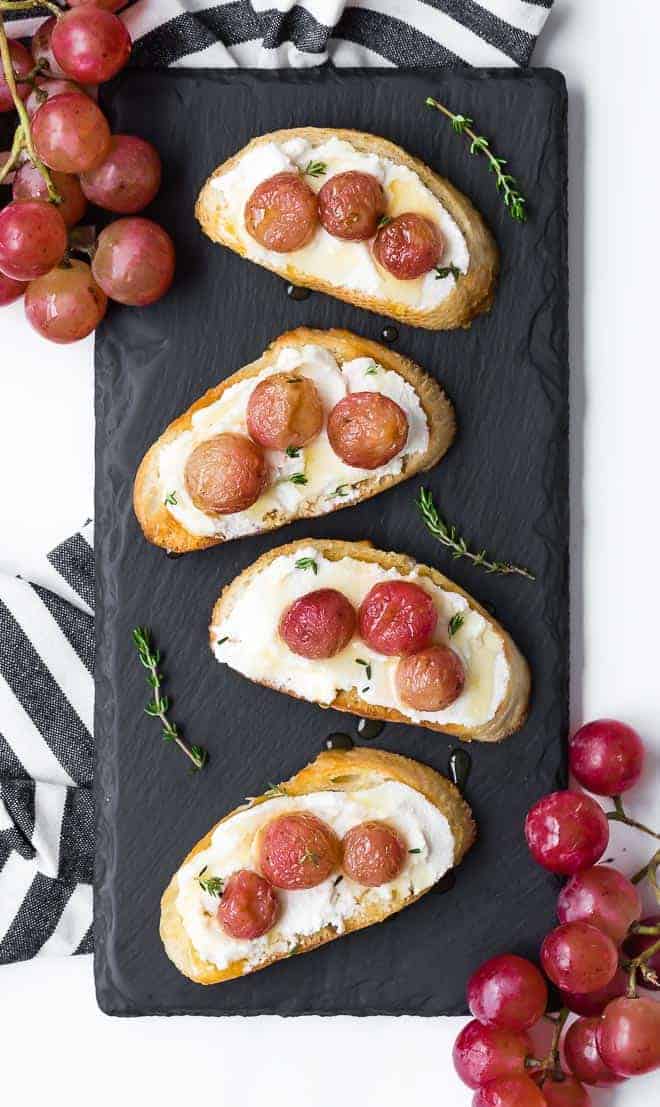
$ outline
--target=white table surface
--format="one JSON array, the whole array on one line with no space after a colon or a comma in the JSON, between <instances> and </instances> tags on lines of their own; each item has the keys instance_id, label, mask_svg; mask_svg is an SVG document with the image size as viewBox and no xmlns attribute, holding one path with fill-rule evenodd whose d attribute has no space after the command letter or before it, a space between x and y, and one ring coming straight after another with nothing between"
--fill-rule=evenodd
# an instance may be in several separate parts
<instances>
[{"instance_id":1,"label":"white table surface","mask_svg":"<svg viewBox=\"0 0 660 1107\"><path fill-rule=\"evenodd\" d=\"M658 433L658 192L660 173L656 110L660 95L657 54L660 31L660 5L633 0L622 5L595 0L557 0L534 62L564 71L570 92L570 158L572 382L572 720L610 714L632 722L654 748L645 782L631 796L637 817L660 823L660 681L658 677L658 617L657 562L660 557ZM462 1020L412 1018L324 1019L111 1019L98 1012L93 993L91 957L41 960L0 968L0 1047L3 1100L24 1102L81 1103L92 1097L97 1107L120 1103L267 1103L272 1107L400 1106L402 1101L468 1107L471 1096L454 1075L449 1052ZM92 512L92 341L62 349L45 343L26 327L19 304L2 310L0 336L2 518L0 564L12 568L66 536ZM659 1072L611 1093L594 1093L594 1103L630 1107L660 1101ZM650 842L623 828L614 838L627 871L650 855Z\"/></svg>"}]
</instances>

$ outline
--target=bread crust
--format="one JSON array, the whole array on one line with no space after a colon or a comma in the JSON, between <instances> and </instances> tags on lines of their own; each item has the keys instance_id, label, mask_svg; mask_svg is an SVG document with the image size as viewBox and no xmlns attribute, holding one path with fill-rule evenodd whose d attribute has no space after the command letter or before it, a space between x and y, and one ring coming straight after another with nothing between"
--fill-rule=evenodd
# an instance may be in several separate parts
<instances>
[{"instance_id":1,"label":"bread crust","mask_svg":"<svg viewBox=\"0 0 660 1107\"><path fill-rule=\"evenodd\" d=\"M499 254L493 237L479 213L466 196L422 162L389 140L367 133L349 129L303 127L281 130L254 138L248 145L215 169L200 191L195 208L195 214L205 234L214 241L226 246L243 257L247 257L244 245L217 213L217 203L213 195L212 182L231 170L245 153L268 142L283 143L293 138L301 138L318 145L334 137L348 142L360 152L380 155L415 172L430 191L441 203L459 227L466 240L470 261L468 272L460 278L451 293L435 308L423 310L330 284L321 277L311 277L290 263L278 267L262 262L257 263L295 284L325 293L362 308L385 315L409 325L434 330L445 330L469 326L472 320L492 306L499 267Z\"/></svg>"},{"instance_id":2,"label":"bread crust","mask_svg":"<svg viewBox=\"0 0 660 1107\"><path fill-rule=\"evenodd\" d=\"M357 789L375 778L405 784L419 792L447 818L454 837L454 866L458 865L476 838L476 830L471 811L454 785L428 766L400 755L380 750L362 747L349 750L324 751L312 762L279 787L288 796L299 796L324 790L349 791ZM264 968L291 955L274 955L251 969L244 960L235 961L222 970L198 956L188 936L177 908L178 871L172 878L161 900L160 936L168 956L182 973L194 982L209 985L236 978ZM306 953L343 935L381 921L419 899L423 892L401 899L385 911L374 906L359 909L347 919L344 932L338 935L331 926L299 939L297 953ZM188 853L181 867L209 846L216 827L247 806L242 805L221 819ZM248 801L247 808L262 803L269 797L261 796Z\"/></svg>"},{"instance_id":3,"label":"bread crust","mask_svg":"<svg viewBox=\"0 0 660 1107\"><path fill-rule=\"evenodd\" d=\"M414 724L468 741L498 742L519 729L525 723L529 710L531 679L528 665L512 639L494 618L469 594L434 568L416 562L406 555L378 550L371 543L307 538L283 545L265 553L226 586L214 606L211 618L211 629L230 613L239 596L252 577L278 557L294 554L298 549L312 547L328 560L337 561L346 557L377 564L385 570L393 569L405 577L414 570L444 590L459 594L485 619L502 641L509 668L509 679L506 691L493 718L480 726L471 728L454 724L443 724L427 721ZM384 721L411 724L410 718L393 708L385 708L365 702L356 690L339 691L329 707L352 714ZM257 682L297 698L305 698L265 680Z\"/></svg>"},{"instance_id":4,"label":"bread crust","mask_svg":"<svg viewBox=\"0 0 660 1107\"><path fill-rule=\"evenodd\" d=\"M400 473L369 477L360 482L360 495L350 501L347 507L367 499L436 464L446 452L454 439L456 428L453 406L436 380L412 361L380 344L341 329L322 330L300 327L277 337L260 358L244 367L208 391L185 412L172 422L145 455L137 471L133 494L134 511L147 541L172 552L182 553L205 549L229 540L220 536L203 536L191 534L171 515L163 501L159 478L159 458L161 449L191 427L193 414L217 401L227 388L245 379L256 376L275 362L282 348L309 345L321 346L329 351L340 364L358 357L371 357L385 368L401 375L415 390L428 421L429 441L426 451L410 457ZM321 499L303 505L296 514L291 515L281 511L272 512L267 522L251 534L273 530L299 518L320 516L341 509L341 505L327 506L327 500Z\"/></svg>"}]
</instances>

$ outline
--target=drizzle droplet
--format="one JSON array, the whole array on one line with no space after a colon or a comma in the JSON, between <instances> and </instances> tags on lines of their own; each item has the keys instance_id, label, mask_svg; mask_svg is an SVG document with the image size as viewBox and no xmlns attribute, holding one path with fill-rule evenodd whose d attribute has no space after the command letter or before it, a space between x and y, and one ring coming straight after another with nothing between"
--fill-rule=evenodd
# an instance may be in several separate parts
<instances>
[{"instance_id":1,"label":"drizzle droplet","mask_svg":"<svg viewBox=\"0 0 660 1107\"><path fill-rule=\"evenodd\" d=\"M303 301L309 298L311 294L310 290L304 287L288 284L286 291L289 298L295 301Z\"/></svg>"},{"instance_id":2,"label":"drizzle droplet","mask_svg":"<svg viewBox=\"0 0 660 1107\"><path fill-rule=\"evenodd\" d=\"M329 735L324 742L324 748L328 750L347 750L353 748L354 744L353 740L349 734L341 732L336 732Z\"/></svg>"},{"instance_id":3,"label":"drizzle droplet","mask_svg":"<svg viewBox=\"0 0 660 1107\"><path fill-rule=\"evenodd\" d=\"M381 333L381 336L384 342L393 343L398 339L399 335L398 329L393 326L389 325L384 327Z\"/></svg>"},{"instance_id":4,"label":"drizzle droplet","mask_svg":"<svg viewBox=\"0 0 660 1107\"><path fill-rule=\"evenodd\" d=\"M173 551L166 551L166 557L169 559L177 559L183 556L184 554Z\"/></svg>"},{"instance_id":5,"label":"drizzle droplet","mask_svg":"<svg viewBox=\"0 0 660 1107\"><path fill-rule=\"evenodd\" d=\"M360 737L365 740L373 740L379 736L382 732L385 724L379 720L364 718L360 718L357 727L357 732Z\"/></svg>"},{"instance_id":6,"label":"drizzle droplet","mask_svg":"<svg viewBox=\"0 0 660 1107\"><path fill-rule=\"evenodd\" d=\"M458 789L463 792L466 786L469 775L471 770L472 762L470 755L467 751L459 748L452 751L449 758L448 768L451 779Z\"/></svg>"}]
</instances>

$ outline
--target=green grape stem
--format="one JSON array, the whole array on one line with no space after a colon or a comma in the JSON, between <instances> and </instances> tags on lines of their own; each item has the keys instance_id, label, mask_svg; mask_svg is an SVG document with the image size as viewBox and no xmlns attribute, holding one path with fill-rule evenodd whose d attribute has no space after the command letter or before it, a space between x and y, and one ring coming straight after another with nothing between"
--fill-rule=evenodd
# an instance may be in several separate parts
<instances>
[{"instance_id":1,"label":"green grape stem","mask_svg":"<svg viewBox=\"0 0 660 1107\"><path fill-rule=\"evenodd\" d=\"M37 153L33 141L29 116L22 100L18 93L12 64L8 38L6 32L2 16L0 13L0 57L5 80L9 89L14 105L19 117L19 123L12 147L12 152L0 175L1 182L10 170L6 167L12 162L11 168L15 164L21 150L25 149L32 163L42 176L47 186L49 200L58 205L63 201L53 182L49 171ZM34 0L0 0L0 10L21 10L41 6ZM16 149L17 141L21 145ZM55 9L60 15L60 8ZM51 8L55 5L46 5Z\"/></svg>"}]
</instances>

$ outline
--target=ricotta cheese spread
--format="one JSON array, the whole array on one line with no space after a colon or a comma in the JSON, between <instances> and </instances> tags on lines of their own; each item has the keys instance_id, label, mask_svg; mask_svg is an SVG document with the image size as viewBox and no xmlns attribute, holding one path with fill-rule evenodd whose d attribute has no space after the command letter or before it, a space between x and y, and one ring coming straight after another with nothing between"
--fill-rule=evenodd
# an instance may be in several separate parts
<instances>
[{"instance_id":1,"label":"ricotta cheese spread","mask_svg":"<svg viewBox=\"0 0 660 1107\"><path fill-rule=\"evenodd\" d=\"M394 708L413 721L476 727L492 719L505 694L509 679L509 667L502 639L480 613L471 608L464 596L441 588L415 570L404 578L394 569L386 570L377 564L346 557L334 562L325 558L313 547L299 547L294 554L280 555L246 583L227 616L211 628L212 647L216 658L255 681L266 681L274 687L326 706L332 703L338 691L356 689L363 700L381 708ZM416 711L402 703L397 691L395 676L399 658L381 655L355 635L343 650L329 660L311 660L292 653L279 635L278 628L283 611L296 599L314 589L333 588L343 593L357 609L371 588L380 582L399 579L415 582L431 595L439 615L433 642L450 645L463 662L467 678L462 692L450 706L440 711ZM461 627L449 639L449 621L459 613L463 619ZM304 559L314 560L316 573L295 566Z\"/></svg>"},{"instance_id":2,"label":"ricotta cheese spread","mask_svg":"<svg viewBox=\"0 0 660 1107\"><path fill-rule=\"evenodd\" d=\"M192 427L161 448L159 455L159 478L163 504L174 518L192 535L231 538L255 532L265 527L273 513L298 514L303 506L319 501L320 514L348 504L359 496L359 485L364 479L401 473L410 457L428 449L429 433L427 419L415 389L398 373L385 369L371 358L361 357L339 364L327 349L313 344L301 348L283 347L272 365L259 374L230 386L216 402L195 412L192 417ZM227 431L247 434L246 414L249 397L258 383L272 374L293 371L312 380L318 389L324 408L324 425L319 435L292 458L282 451L264 450L270 474L270 484L256 502L247 510L213 517L196 507L186 489L184 476L186 463L191 453L201 442ZM407 415L408 437L403 449L386 464L375 470L367 470L347 465L332 450L327 433L327 417L336 404L349 392L378 391L395 401Z\"/></svg>"},{"instance_id":3,"label":"ricotta cheese spread","mask_svg":"<svg viewBox=\"0 0 660 1107\"><path fill-rule=\"evenodd\" d=\"M422 795L406 785L391 780L353 791L323 791L298 797L278 796L238 812L216 827L209 847L183 866L178 875L177 908L186 931L198 955L221 969L243 958L251 968L276 955L284 955L292 951L301 939L330 925L338 935L344 931L346 920L356 912L375 907L386 914L400 906L402 901L431 887L454 863L454 840L448 821L442 813ZM397 879L375 888L362 886L344 875L338 882L339 870L315 888L292 891L276 890L283 910L273 929L258 939L244 940L231 937L222 930L217 917L218 899L202 889L197 878L204 868L204 876L225 879L242 867L258 871L259 830L275 816L294 811L309 811L327 822L341 839L350 828L368 819L384 820L400 832L410 851L406 864Z\"/></svg>"},{"instance_id":4,"label":"ricotta cheese spread","mask_svg":"<svg viewBox=\"0 0 660 1107\"><path fill-rule=\"evenodd\" d=\"M242 247L247 257L285 275L290 265L303 275L321 277L331 285L340 286L380 299L426 311L437 307L454 289L456 281L452 274L442 278L433 270L417 279L402 281L389 274L374 261L370 241L352 242L336 238L319 225L310 242L299 250L284 254L269 250L256 241L247 230L244 217L245 205L257 185L280 172L304 170L310 161L319 162L327 167L320 176L305 175L305 179L315 193L336 174L352 170L370 174L377 178L385 191L388 216L392 218L407 211L428 216L439 228L446 242L441 267L453 266L467 274L470 260L466 240L456 221L414 171L378 154L360 152L347 141L335 137L316 145L297 137L280 144L273 142L260 144L243 154L232 169L211 180L206 199L215 208L217 218Z\"/></svg>"}]
</instances>

